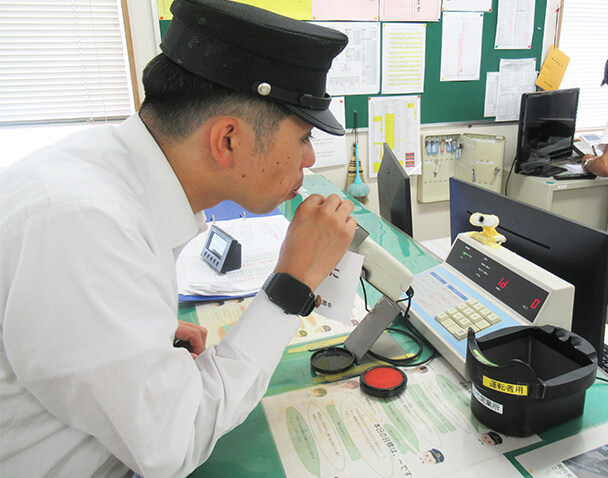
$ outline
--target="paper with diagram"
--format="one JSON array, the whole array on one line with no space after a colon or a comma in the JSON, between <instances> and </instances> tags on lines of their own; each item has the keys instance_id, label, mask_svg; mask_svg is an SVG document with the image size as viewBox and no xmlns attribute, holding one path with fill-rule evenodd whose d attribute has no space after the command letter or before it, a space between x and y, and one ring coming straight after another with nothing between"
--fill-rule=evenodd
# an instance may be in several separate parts
<instances>
[{"instance_id":1,"label":"paper with diagram","mask_svg":"<svg viewBox=\"0 0 608 478\"><path fill-rule=\"evenodd\" d=\"M262 402L286 475L302 477L328 477L371 478L452 476L473 465L479 471L487 461L487 473L492 474L497 462L501 467L510 468L502 454L540 441L539 437L516 438L504 436L486 428L470 413L470 387L441 359L436 359L429 364L415 369L407 369L408 383L405 393L391 399L378 399L363 394L359 389L359 379L351 379L331 384L323 384L296 391L264 398Z\"/></svg>"}]
</instances>

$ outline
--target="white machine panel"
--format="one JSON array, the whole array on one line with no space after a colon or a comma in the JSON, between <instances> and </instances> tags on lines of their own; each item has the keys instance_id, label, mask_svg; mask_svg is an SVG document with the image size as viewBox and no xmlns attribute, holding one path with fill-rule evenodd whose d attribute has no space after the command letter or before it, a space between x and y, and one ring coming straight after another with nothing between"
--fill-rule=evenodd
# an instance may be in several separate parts
<instances>
[{"instance_id":1,"label":"white machine panel","mask_svg":"<svg viewBox=\"0 0 608 478\"><path fill-rule=\"evenodd\" d=\"M467 330L472 327L478 337L505 327L520 325L553 325L570 330L574 297L574 286L501 246L483 243L475 239L467 232L458 235L446 260L442 264L415 276L413 284L414 294L410 312L411 322L417 329L460 374L465 376ZM402 309L407 305L400 302Z\"/></svg>"}]
</instances>

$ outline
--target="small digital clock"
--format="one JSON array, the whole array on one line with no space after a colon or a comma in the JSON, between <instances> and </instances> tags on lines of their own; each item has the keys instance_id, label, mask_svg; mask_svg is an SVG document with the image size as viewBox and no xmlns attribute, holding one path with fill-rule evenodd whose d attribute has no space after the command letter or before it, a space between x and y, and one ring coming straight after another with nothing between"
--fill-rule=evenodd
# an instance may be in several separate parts
<instances>
[{"instance_id":1,"label":"small digital clock","mask_svg":"<svg viewBox=\"0 0 608 478\"><path fill-rule=\"evenodd\" d=\"M241 244L235 239L217 226L213 225L210 230L204 247L201 253L201 257L214 269L223 274L230 271L239 269L241 266Z\"/></svg>"}]
</instances>

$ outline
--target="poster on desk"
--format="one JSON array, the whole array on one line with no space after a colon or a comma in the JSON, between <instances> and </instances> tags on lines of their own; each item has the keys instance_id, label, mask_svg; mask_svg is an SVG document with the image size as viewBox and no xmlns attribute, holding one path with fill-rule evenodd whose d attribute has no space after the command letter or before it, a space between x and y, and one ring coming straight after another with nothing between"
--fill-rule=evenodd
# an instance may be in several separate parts
<instances>
[{"instance_id":1,"label":"poster on desk","mask_svg":"<svg viewBox=\"0 0 608 478\"><path fill-rule=\"evenodd\" d=\"M470 412L470 385L464 381L441 359L436 359L429 364L406 370L408 385L402 395L388 399L380 399L369 396L360 391L358 378L329 384L324 383L308 388L264 398L262 402L272 434L287 476L327 478L382 478L407 477L465 476L472 467L478 472L493 476L498 469L517 471L502 454L541 441L537 435L525 438L508 437L490 430L481 424Z\"/></svg>"}]
</instances>

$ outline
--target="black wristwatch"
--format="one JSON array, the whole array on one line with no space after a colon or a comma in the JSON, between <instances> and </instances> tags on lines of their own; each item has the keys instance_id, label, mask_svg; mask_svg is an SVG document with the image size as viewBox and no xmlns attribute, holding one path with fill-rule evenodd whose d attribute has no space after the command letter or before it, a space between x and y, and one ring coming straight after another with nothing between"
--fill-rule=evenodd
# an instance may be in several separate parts
<instances>
[{"instance_id":1,"label":"black wristwatch","mask_svg":"<svg viewBox=\"0 0 608 478\"><path fill-rule=\"evenodd\" d=\"M287 273L274 273L269 275L262 288L266 293L270 301L282 308L288 314L307 316L311 313L317 304L317 298L310 288L305 284Z\"/></svg>"}]
</instances>

